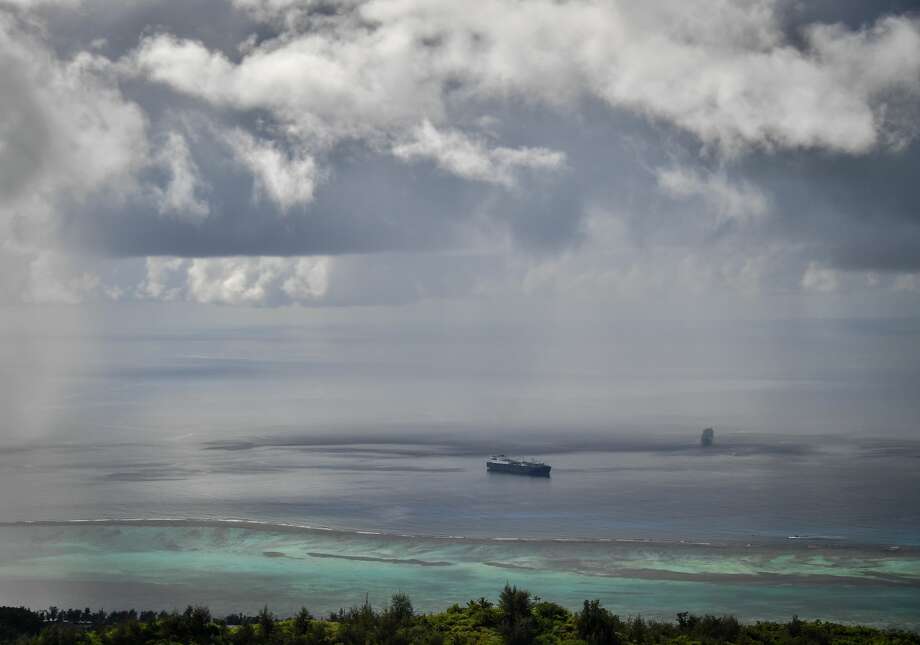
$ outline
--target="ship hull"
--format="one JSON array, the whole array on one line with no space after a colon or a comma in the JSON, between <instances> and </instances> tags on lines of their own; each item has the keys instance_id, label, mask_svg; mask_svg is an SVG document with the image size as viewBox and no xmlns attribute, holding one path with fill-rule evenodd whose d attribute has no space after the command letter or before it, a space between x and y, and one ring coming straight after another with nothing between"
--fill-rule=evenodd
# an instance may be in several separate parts
<instances>
[{"instance_id":1,"label":"ship hull","mask_svg":"<svg viewBox=\"0 0 920 645\"><path fill-rule=\"evenodd\" d=\"M527 476L534 477L550 477L551 466L545 465L530 465L487 462L487 472L494 472Z\"/></svg>"}]
</instances>

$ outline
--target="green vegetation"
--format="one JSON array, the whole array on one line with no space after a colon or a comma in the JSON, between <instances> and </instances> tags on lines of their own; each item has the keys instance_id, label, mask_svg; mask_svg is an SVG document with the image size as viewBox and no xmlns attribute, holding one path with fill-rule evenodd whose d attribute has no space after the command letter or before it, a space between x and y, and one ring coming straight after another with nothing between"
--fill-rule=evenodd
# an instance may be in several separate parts
<instances>
[{"instance_id":1,"label":"green vegetation","mask_svg":"<svg viewBox=\"0 0 920 645\"><path fill-rule=\"evenodd\" d=\"M121 611L59 610L55 607L37 612L22 608L0 607L0 642L21 645L466 645L642 645L647 644L702 645L718 643L794 645L848 645L860 643L903 645L920 645L920 633L793 619L787 624L767 623L743 624L733 617L696 616L680 612L675 622L650 621L638 616L622 619L605 608L597 600L585 601L582 610L573 613L556 604L542 600L521 589L505 585L496 605L484 597L434 614L417 615L407 594L395 594L387 608L376 612L367 602L362 606L336 612L321 620L304 609L290 619L277 619L266 607L255 616L236 614L216 620L205 607L190 607L181 613Z\"/></svg>"}]
</instances>

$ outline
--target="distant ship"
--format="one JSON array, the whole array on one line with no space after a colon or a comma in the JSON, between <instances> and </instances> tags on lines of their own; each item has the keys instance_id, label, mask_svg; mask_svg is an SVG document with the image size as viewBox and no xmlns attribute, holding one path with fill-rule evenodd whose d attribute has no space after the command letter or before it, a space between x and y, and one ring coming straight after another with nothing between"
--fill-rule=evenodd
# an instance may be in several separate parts
<instances>
[{"instance_id":1,"label":"distant ship","mask_svg":"<svg viewBox=\"0 0 920 645\"><path fill-rule=\"evenodd\" d=\"M537 462L511 459L502 454L490 457L486 462L487 471L492 472L499 472L537 477L550 477L551 466L541 462Z\"/></svg>"}]
</instances>

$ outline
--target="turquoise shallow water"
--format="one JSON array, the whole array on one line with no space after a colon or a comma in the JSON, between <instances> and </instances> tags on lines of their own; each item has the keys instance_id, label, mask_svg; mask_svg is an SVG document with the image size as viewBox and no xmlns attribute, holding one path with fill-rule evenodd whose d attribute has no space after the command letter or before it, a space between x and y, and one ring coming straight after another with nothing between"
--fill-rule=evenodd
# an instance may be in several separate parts
<instances>
[{"instance_id":1,"label":"turquoise shallow water","mask_svg":"<svg viewBox=\"0 0 920 645\"><path fill-rule=\"evenodd\" d=\"M807 541L745 545L666 542L461 539L427 538L222 522L146 521L0 526L0 603L46 606L178 608L191 603L208 604L215 612L254 611L266 603L280 613L290 613L303 604L320 613L369 600L379 606L397 589L409 592L417 609L432 610L481 596L494 598L506 581L573 608L587 598L598 598L618 613L671 618L677 611L733 613L746 620L787 619L793 614L849 622L920 627L920 552L912 548L854 547Z\"/></svg>"}]
</instances>

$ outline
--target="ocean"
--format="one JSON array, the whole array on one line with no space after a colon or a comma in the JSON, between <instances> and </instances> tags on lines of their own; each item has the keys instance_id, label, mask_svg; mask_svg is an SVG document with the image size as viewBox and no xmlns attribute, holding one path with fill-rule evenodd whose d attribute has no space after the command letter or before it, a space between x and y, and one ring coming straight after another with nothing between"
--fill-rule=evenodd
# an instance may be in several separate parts
<instances>
[{"instance_id":1,"label":"ocean","mask_svg":"<svg viewBox=\"0 0 920 645\"><path fill-rule=\"evenodd\" d=\"M494 599L506 581L572 608L597 597L615 613L670 618L679 611L735 614L743 620L806 618L920 628L920 443L913 435L918 408L912 355L903 351L918 335L907 323L797 323L794 334L753 326L740 337L699 326L661 335L647 325L623 326L615 344L602 345L587 332L550 338L472 329L453 323L396 335L384 324L353 327L325 322L282 326L237 323L216 329L186 319L168 324L140 318L115 331L97 323L65 334L56 328L3 331L6 423L0 457L0 604L117 609L209 605L217 614L271 607L283 615L305 605L318 614L368 601L381 606L394 591L406 591L420 610L433 610L482 596ZM486 473L484 460L494 452L537 457L553 465L551 479ZM796 346L795 337L847 350L818 366ZM700 448L700 430L715 426L716 446ZM890 360L866 362L868 348L880 345ZM733 364L742 346L752 370Z\"/></svg>"}]
</instances>

